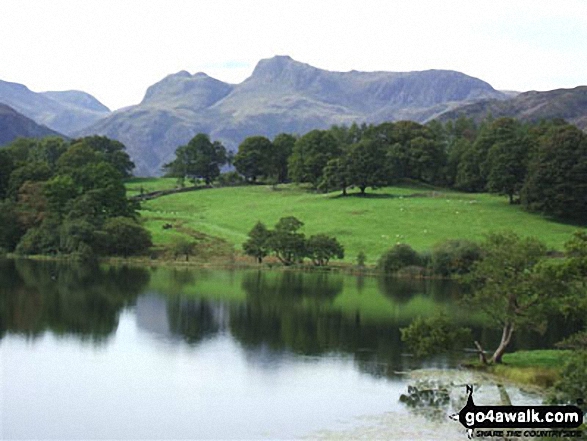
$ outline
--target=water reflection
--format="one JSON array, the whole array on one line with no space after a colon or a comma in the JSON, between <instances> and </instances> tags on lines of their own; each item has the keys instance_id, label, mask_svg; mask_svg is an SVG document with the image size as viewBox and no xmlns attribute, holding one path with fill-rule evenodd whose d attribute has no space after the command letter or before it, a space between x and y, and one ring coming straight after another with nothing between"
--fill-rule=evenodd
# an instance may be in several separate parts
<instances>
[{"instance_id":1,"label":"water reflection","mask_svg":"<svg viewBox=\"0 0 587 441\"><path fill-rule=\"evenodd\" d=\"M69 334L85 339L100 341L112 334L116 330L121 309L134 303L137 297L149 283L149 273L145 270L127 267L102 269L97 266L78 265L53 262L37 262L26 260L0 260L0 338L5 336L8 331L35 338L48 330L58 335Z\"/></svg>"},{"instance_id":2,"label":"water reflection","mask_svg":"<svg viewBox=\"0 0 587 441\"><path fill-rule=\"evenodd\" d=\"M34 338L46 331L59 335L68 334L100 342L116 331L121 310L135 305L137 321L141 328L170 340L195 345L222 332L227 332L247 350L271 350L277 354L287 352L308 356L336 353L350 355L367 370L375 375L390 375L395 371L402 371L422 362L402 355L406 350L401 341L399 329L419 315L431 314L441 309L465 325L472 327L475 335L488 347L500 340L499 332L483 326L478 317L472 316L462 309L456 300L460 295L458 286L451 282L344 276L339 274L259 271L231 272L197 271L186 269L147 269L123 267L101 267L58 262L38 262L26 260L0 260L0 339L10 331ZM551 346L576 326L559 326L561 319L554 318L546 335L539 338L533 333L517 332L512 347L529 348Z\"/></svg>"}]
</instances>

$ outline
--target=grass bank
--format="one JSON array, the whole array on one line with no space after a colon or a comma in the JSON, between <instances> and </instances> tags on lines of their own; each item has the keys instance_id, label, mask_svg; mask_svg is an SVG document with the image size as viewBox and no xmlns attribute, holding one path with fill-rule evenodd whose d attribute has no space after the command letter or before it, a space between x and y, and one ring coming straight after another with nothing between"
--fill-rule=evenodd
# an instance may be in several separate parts
<instances>
[{"instance_id":1,"label":"grass bank","mask_svg":"<svg viewBox=\"0 0 587 441\"><path fill-rule=\"evenodd\" d=\"M520 351L504 354L503 360L502 364L486 366L476 363L472 364L473 367L512 382L525 385L537 386L543 388L552 387L559 377L561 369L566 359L572 352L568 350L546 349L542 350L536 350Z\"/></svg>"},{"instance_id":2,"label":"grass bank","mask_svg":"<svg viewBox=\"0 0 587 441\"><path fill-rule=\"evenodd\" d=\"M194 238L212 238L233 247L239 253L249 231L257 221L263 221L270 229L282 216L294 216L306 223L302 230L308 236L319 232L335 236L345 247L345 262L353 263L361 250L365 253L369 264L374 264L382 253L396 243L406 243L419 251L430 250L435 244L444 240L458 238L480 241L488 232L509 229L521 235L538 237L553 249L560 250L576 227L555 222L540 216L523 211L520 206L511 206L506 198L483 194L468 194L414 185L389 187L370 192L364 198L353 192L347 197L341 197L338 193L318 194L294 185L281 185L277 187L259 185L251 186L217 188L201 191L169 195L142 203L141 214L147 228L152 232L155 245L163 249L179 237ZM135 194L142 185L144 192L174 187L175 181L166 177L130 181L127 185L130 194ZM166 224L173 226L166 229Z\"/></svg>"}]
</instances>

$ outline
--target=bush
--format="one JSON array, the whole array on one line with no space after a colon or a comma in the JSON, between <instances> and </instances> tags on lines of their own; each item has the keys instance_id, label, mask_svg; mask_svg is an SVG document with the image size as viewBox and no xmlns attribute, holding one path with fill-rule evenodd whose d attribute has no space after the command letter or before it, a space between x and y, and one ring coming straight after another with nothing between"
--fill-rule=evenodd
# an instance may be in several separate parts
<instances>
[{"instance_id":1,"label":"bush","mask_svg":"<svg viewBox=\"0 0 587 441\"><path fill-rule=\"evenodd\" d=\"M392 248L385 252L380 258L378 262L378 268L385 273L389 274L394 273L403 268L409 266L421 266L422 262L421 256L407 244L397 244Z\"/></svg>"},{"instance_id":2,"label":"bush","mask_svg":"<svg viewBox=\"0 0 587 441\"><path fill-rule=\"evenodd\" d=\"M431 265L433 273L446 277L456 275L460 275L468 273L471 269L474 263L482 257L481 249L479 245L473 242L466 240L447 240L434 246L431 257Z\"/></svg>"},{"instance_id":3,"label":"bush","mask_svg":"<svg viewBox=\"0 0 587 441\"><path fill-rule=\"evenodd\" d=\"M151 234L133 219L124 217L115 217L109 219L104 223L102 236L104 240L102 244L103 250L106 254L121 255L125 257L130 255L142 253L152 246Z\"/></svg>"},{"instance_id":4,"label":"bush","mask_svg":"<svg viewBox=\"0 0 587 441\"><path fill-rule=\"evenodd\" d=\"M427 356L444 352L463 346L464 342L470 339L470 329L460 327L451 322L447 315L440 314L435 316L427 318L417 317L407 328L401 328L401 338L414 353L417 357Z\"/></svg>"},{"instance_id":5,"label":"bush","mask_svg":"<svg viewBox=\"0 0 587 441\"><path fill-rule=\"evenodd\" d=\"M230 172L222 173L216 180L218 186L237 186L245 184L245 178L236 171L232 171Z\"/></svg>"},{"instance_id":6,"label":"bush","mask_svg":"<svg viewBox=\"0 0 587 441\"><path fill-rule=\"evenodd\" d=\"M29 228L22 238L20 240L15 250L16 253L24 255L45 254L57 254L59 247L59 225L57 220L52 218L48 218L43 221L39 227Z\"/></svg>"},{"instance_id":7,"label":"bush","mask_svg":"<svg viewBox=\"0 0 587 441\"><path fill-rule=\"evenodd\" d=\"M573 352L567 359L564 364L560 374L560 378L555 385L555 396L554 401L561 403L570 403L575 404L577 399L587 397L587 350ZM587 411L587 403L584 403L582 411Z\"/></svg>"},{"instance_id":8,"label":"bush","mask_svg":"<svg viewBox=\"0 0 587 441\"><path fill-rule=\"evenodd\" d=\"M327 266L330 259L335 258L341 259L344 258L344 247L338 242L336 238L323 234L312 235L307 241L306 246L307 257L308 256L316 266Z\"/></svg>"}]
</instances>

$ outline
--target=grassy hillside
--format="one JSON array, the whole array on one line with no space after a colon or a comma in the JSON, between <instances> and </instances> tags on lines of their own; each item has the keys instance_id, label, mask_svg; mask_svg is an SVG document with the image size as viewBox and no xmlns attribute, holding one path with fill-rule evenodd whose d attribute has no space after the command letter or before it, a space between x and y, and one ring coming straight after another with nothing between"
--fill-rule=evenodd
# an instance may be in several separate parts
<instances>
[{"instance_id":1,"label":"grassy hillside","mask_svg":"<svg viewBox=\"0 0 587 441\"><path fill-rule=\"evenodd\" d=\"M205 190L166 196L143 203L141 213L146 225L152 231L155 245L170 244L176 236L213 237L224 239L239 251L249 231L258 219L271 228L283 216L295 216L306 224L302 230L307 236L321 232L336 236L346 249L346 261L354 262L358 253L364 250L369 263L374 263L383 251L399 242L406 243L420 251L431 249L434 244L449 238L463 238L480 241L490 231L509 229L521 235L537 236L553 249L560 249L577 227L554 222L537 215L525 212L518 206L509 205L506 198L482 194L468 194L418 187L392 187L370 192L366 198L355 195L343 198L338 193L316 194L292 185L278 187L275 191L269 186L230 187ZM169 179L151 180L140 183L147 191L174 186ZM136 192L137 181L128 185ZM162 229L167 222L174 226L170 229Z\"/></svg>"}]
</instances>

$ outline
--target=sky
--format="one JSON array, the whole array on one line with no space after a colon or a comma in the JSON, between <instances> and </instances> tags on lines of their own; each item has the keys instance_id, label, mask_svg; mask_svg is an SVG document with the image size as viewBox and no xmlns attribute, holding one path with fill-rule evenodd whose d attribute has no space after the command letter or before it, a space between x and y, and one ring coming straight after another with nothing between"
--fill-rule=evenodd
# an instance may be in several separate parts
<instances>
[{"instance_id":1,"label":"sky","mask_svg":"<svg viewBox=\"0 0 587 441\"><path fill-rule=\"evenodd\" d=\"M587 85L587 1L581 0L509 0L407 1L379 0L76 0L0 0L0 79L24 84L34 91L78 89L90 93L113 110L141 102L147 88L169 74L184 70L191 73L202 72L226 82L240 83L250 75L259 59L285 55L320 68L337 71L408 71L432 69L452 69L483 79L499 90L547 90Z\"/></svg>"}]
</instances>

